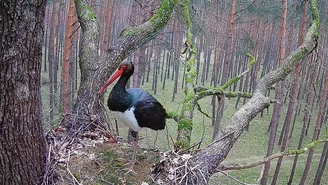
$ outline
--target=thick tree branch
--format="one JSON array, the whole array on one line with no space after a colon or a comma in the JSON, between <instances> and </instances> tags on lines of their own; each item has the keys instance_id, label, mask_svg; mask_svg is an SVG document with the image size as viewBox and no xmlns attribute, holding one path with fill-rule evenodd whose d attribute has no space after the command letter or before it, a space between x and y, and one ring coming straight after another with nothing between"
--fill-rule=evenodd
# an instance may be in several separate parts
<instances>
[{"instance_id":1,"label":"thick tree branch","mask_svg":"<svg viewBox=\"0 0 328 185\"><path fill-rule=\"evenodd\" d=\"M95 71L95 76L89 77L94 79L96 85L99 82L105 82L116 68L121 61L122 61L141 46L158 35L161 30L166 26L171 17L173 11L176 4L175 0L163 0L156 14L154 14L152 18L146 22L136 27L129 27L122 30L120 36L113 46L101 56L99 56L99 23L95 14L95 13L90 6L85 0L75 0L78 18L82 28L82 41L80 55L80 65L82 73L87 71L85 75L81 74L82 78L91 72L86 70L86 68Z\"/></svg>"},{"instance_id":2,"label":"thick tree branch","mask_svg":"<svg viewBox=\"0 0 328 185\"><path fill-rule=\"evenodd\" d=\"M175 0L163 0L156 14L154 14L152 18L146 22L138 26L134 27L127 27L122 30L118 39L108 51L101 56L99 62L100 66L98 70L100 74L106 74L104 79L106 80L114 71L119 64L126 58L136 50L157 36L160 32L168 23L170 19L176 4Z\"/></svg>"}]
</instances>

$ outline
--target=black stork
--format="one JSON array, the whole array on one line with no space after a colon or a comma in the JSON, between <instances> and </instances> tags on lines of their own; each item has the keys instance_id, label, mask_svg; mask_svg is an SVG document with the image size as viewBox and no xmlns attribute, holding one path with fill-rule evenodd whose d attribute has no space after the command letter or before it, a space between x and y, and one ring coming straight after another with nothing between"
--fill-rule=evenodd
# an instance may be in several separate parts
<instances>
[{"instance_id":1,"label":"black stork","mask_svg":"<svg viewBox=\"0 0 328 185\"><path fill-rule=\"evenodd\" d=\"M127 125L133 132L131 132L132 136L136 138L139 131L144 127L146 127L157 131L165 128L165 119L167 115L166 111L162 105L153 97L148 93L138 88L132 88L126 89L125 87L128 80L134 72L134 65L128 61L124 61L119 65L118 69L107 82L99 91L98 94L100 94L105 91L108 86L112 83L119 77L120 77L118 81L114 86L109 96L108 101L108 108L115 113L116 116L119 121ZM135 147L136 143L134 143L134 153L132 165L129 171L133 171L133 166L136 161L135 156L136 149Z\"/></svg>"}]
</instances>

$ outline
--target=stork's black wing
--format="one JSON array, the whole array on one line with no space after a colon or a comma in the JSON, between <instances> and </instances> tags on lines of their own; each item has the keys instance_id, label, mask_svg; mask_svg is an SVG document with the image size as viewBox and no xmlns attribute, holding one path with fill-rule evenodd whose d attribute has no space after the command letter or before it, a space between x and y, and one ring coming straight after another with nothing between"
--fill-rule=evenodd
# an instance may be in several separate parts
<instances>
[{"instance_id":1,"label":"stork's black wing","mask_svg":"<svg viewBox=\"0 0 328 185\"><path fill-rule=\"evenodd\" d=\"M134 113L140 127L146 127L155 130L160 130L165 128L165 119L167 116L166 110L164 108L157 100L148 93L140 89L128 89L128 92L133 94L136 100L133 106L135 107Z\"/></svg>"}]
</instances>

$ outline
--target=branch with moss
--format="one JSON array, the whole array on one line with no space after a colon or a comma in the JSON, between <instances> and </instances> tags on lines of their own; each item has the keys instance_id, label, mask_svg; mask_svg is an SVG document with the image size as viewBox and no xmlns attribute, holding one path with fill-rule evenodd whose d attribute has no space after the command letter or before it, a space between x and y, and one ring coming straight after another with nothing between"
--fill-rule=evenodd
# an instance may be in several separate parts
<instances>
[{"instance_id":1,"label":"branch with moss","mask_svg":"<svg viewBox=\"0 0 328 185\"><path fill-rule=\"evenodd\" d=\"M195 90L197 92L195 98L196 102L197 101L205 97L215 95L223 95L228 98L241 97L246 98L250 98L252 97L252 93L247 92L235 91L225 91L220 87L213 88L205 87L196 87Z\"/></svg>"},{"instance_id":2,"label":"branch with moss","mask_svg":"<svg viewBox=\"0 0 328 185\"><path fill-rule=\"evenodd\" d=\"M175 112L169 111L171 112L167 112L167 116L166 119L172 119L176 121L177 123L179 121L180 117L180 115L176 112Z\"/></svg>"},{"instance_id":3,"label":"branch with moss","mask_svg":"<svg viewBox=\"0 0 328 185\"><path fill-rule=\"evenodd\" d=\"M253 63L254 65L256 61L254 57L254 55L253 57L250 53L246 53L246 56L250 58L250 62L248 64L248 69L241 74L229 80L224 84L220 87L224 90L231 86L234 82L235 83L240 80L240 78L247 74L251 69L253 65Z\"/></svg>"},{"instance_id":4,"label":"branch with moss","mask_svg":"<svg viewBox=\"0 0 328 185\"><path fill-rule=\"evenodd\" d=\"M113 45L109 47L109 50L102 55L97 62L98 63L97 72L96 70L97 75L102 82L106 81L115 70L118 65L125 59L140 47L156 37L160 32L168 23L171 18L173 12L176 5L176 0L162 0L162 2L156 13L147 21L144 23L135 27L130 27L124 28L121 32L119 37Z\"/></svg>"},{"instance_id":5,"label":"branch with moss","mask_svg":"<svg viewBox=\"0 0 328 185\"><path fill-rule=\"evenodd\" d=\"M119 52L122 56L126 57L137 49L142 45L148 42L157 36L162 29L167 25L172 15L174 9L176 5L176 0L163 0L158 10L149 20L142 24L135 27L128 27L123 29L120 33L120 37L116 42L111 48L112 52L113 50Z\"/></svg>"},{"instance_id":6,"label":"branch with moss","mask_svg":"<svg viewBox=\"0 0 328 185\"><path fill-rule=\"evenodd\" d=\"M247 92L238 92L224 91L233 84L240 80L240 78L247 74L251 69L252 66L255 62L255 58L249 52L245 55L251 59L248 65L248 69L241 74L233 78L226 82L223 86L214 88L215 87L195 87L196 67L196 50L192 42L192 23L189 16L189 11L188 7L189 1L187 0L183 3L178 0L178 4L183 7L184 16L186 21L187 29L185 45L185 49L183 50L183 54L188 52L189 56L186 63L187 66L185 91L185 97L181 114L180 118L178 122L178 134L176 146L180 146L180 148L189 148L191 133L193 125L192 118L193 120L193 112L196 105L199 111L206 116L209 117L206 113L201 110L200 106L197 102L201 99L207 96L216 95L224 95L227 97L235 97L239 96L248 98L252 98L252 94Z\"/></svg>"},{"instance_id":7,"label":"branch with moss","mask_svg":"<svg viewBox=\"0 0 328 185\"><path fill-rule=\"evenodd\" d=\"M182 109L178 123L178 130L177 141L175 145L179 148L188 148L190 145L190 139L193 126L193 121L192 123L193 116L193 112L196 104L194 86L195 88L196 66L196 49L193 44L192 23L189 14L189 10L188 6L189 4L189 0L182 1L178 0L178 4L183 8L183 13L185 20L187 29L186 32L185 50L182 52L188 54L186 65L187 70L185 76L185 97L183 101Z\"/></svg>"},{"instance_id":8,"label":"branch with moss","mask_svg":"<svg viewBox=\"0 0 328 185\"><path fill-rule=\"evenodd\" d=\"M250 168L261 165L265 164L265 163L277 158L282 157L294 155L299 155L304 153L310 149L316 146L317 144L325 142L328 142L328 138L325 139L312 141L305 147L300 149L292 150L287 151L274 154L263 159L258 161L252 162L245 164L231 164L219 165L219 167L215 170L218 172L230 170L238 170Z\"/></svg>"},{"instance_id":9,"label":"branch with moss","mask_svg":"<svg viewBox=\"0 0 328 185\"><path fill-rule=\"evenodd\" d=\"M175 0L162 0L162 2L156 13L146 22L135 27L128 27L122 30L120 34L121 35L111 47L101 55L99 55L99 43L100 39L99 30L99 22L94 10L91 7L86 0L75 0L78 17L82 30L83 43L81 45L81 50L86 57L82 58L80 64L81 70L89 70L93 71L95 75L91 75L94 84L102 85L102 82L106 81L120 63L136 50L157 36L160 32L168 23L177 4ZM92 89L98 89L94 87ZM96 95L96 90L94 92Z\"/></svg>"},{"instance_id":10,"label":"branch with moss","mask_svg":"<svg viewBox=\"0 0 328 185\"><path fill-rule=\"evenodd\" d=\"M248 69L239 75L229 80L223 85L219 87L198 87L194 88L195 92L196 92L195 101L197 101L207 96L216 95L223 95L226 97L231 98L239 96L239 97L250 98L252 97L252 94L248 92L244 92L234 91L236 92L230 91L224 91L233 84L240 80L240 78L246 75L251 69L253 65L256 61L254 57L249 53L246 53L246 56L250 58L250 62L248 64Z\"/></svg>"}]
</instances>

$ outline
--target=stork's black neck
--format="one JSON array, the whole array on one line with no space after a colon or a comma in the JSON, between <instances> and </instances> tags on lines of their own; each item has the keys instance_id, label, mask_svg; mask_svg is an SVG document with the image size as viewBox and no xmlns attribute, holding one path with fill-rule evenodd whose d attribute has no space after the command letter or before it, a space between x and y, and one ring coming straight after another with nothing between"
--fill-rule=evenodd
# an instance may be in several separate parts
<instances>
[{"instance_id":1,"label":"stork's black neck","mask_svg":"<svg viewBox=\"0 0 328 185\"><path fill-rule=\"evenodd\" d=\"M123 112L129 108L130 108L132 101L133 103L132 95L127 92L125 87L129 78L131 77L132 73L123 73L121 77L120 77L118 81L113 88L110 94L110 96L108 100L108 106L110 110L114 111L118 111Z\"/></svg>"},{"instance_id":2,"label":"stork's black neck","mask_svg":"<svg viewBox=\"0 0 328 185\"><path fill-rule=\"evenodd\" d=\"M117 83L115 84L114 88L117 88L122 89L122 87L125 91L125 87L126 85L128 80L134 72L134 66L131 61L130 63L125 66L127 66L123 72Z\"/></svg>"}]
</instances>

